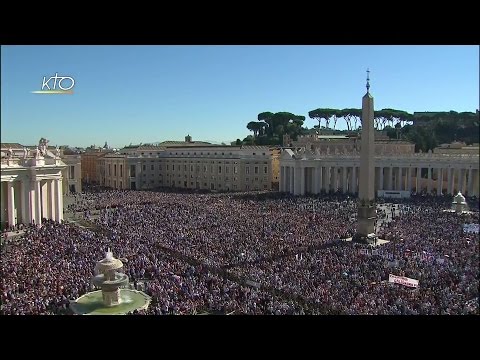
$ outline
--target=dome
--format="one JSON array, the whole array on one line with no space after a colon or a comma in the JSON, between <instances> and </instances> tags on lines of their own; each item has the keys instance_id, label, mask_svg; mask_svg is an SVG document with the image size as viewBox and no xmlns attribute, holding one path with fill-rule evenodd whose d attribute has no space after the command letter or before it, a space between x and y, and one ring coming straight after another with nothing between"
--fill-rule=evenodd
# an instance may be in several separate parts
<instances>
[{"instance_id":1,"label":"dome","mask_svg":"<svg viewBox=\"0 0 480 360\"><path fill-rule=\"evenodd\" d=\"M454 198L454 203L461 203L459 204L465 203L465 197L460 193L462 192L458 192L458 193Z\"/></svg>"}]
</instances>

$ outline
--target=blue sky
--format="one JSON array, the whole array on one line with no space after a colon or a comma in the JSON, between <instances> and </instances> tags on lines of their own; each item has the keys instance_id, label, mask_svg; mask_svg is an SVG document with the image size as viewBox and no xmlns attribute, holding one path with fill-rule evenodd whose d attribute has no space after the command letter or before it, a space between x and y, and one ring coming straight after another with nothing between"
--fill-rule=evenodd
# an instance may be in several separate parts
<instances>
[{"instance_id":1,"label":"blue sky","mask_svg":"<svg viewBox=\"0 0 480 360\"><path fill-rule=\"evenodd\" d=\"M475 111L479 106L479 46L177 46L1 46L1 142L18 142L24 144L36 144L41 137L49 138L51 144L79 146L102 145L106 141L116 148L131 143L182 140L188 132L194 139L227 143L250 134L245 125L263 111L286 111L307 117L306 125L310 127L318 123L308 118L308 111L321 107L336 108L361 107L361 98L365 92L366 67L371 69L371 92L375 98L375 109L393 108L409 111ZM75 78L74 95L43 95L30 93L41 88L43 76L49 77L56 74Z\"/></svg>"}]
</instances>

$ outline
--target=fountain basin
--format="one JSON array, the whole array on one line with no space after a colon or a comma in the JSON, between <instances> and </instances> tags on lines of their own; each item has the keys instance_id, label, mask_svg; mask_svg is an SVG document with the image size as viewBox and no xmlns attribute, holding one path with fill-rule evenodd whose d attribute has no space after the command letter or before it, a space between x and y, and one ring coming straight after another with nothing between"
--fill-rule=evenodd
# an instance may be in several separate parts
<instances>
[{"instance_id":1,"label":"fountain basin","mask_svg":"<svg viewBox=\"0 0 480 360\"><path fill-rule=\"evenodd\" d=\"M113 306L107 306L104 304L102 292L101 290L90 292L83 295L74 301L70 301L70 308L75 314L82 315L123 315L129 312L146 309L149 305L151 300L151 297L142 292L128 289L119 289L120 294L119 295L120 303Z\"/></svg>"},{"instance_id":2,"label":"fountain basin","mask_svg":"<svg viewBox=\"0 0 480 360\"><path fill-rule=\"evenodd\" d=\"M128 275L121 273L117 273L116 271L115 275L115 279L113 280L106 280L106 278L104 274L100 274L95 276L92 280L93 284L98 287L106 290L107 291L111 291L115 290L120 287L127 285L129 281L128 276Z\"/></svg>"}]
</instances>

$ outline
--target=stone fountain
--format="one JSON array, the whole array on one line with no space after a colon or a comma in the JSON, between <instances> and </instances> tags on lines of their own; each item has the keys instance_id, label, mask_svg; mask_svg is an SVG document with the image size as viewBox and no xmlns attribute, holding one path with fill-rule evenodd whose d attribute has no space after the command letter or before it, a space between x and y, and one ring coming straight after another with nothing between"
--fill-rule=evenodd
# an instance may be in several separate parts
<instances>
[{"instance_id":1,"label":"stone fountain","mask_svg":"<svg viewBox=\"0 0 480 360\"><path fill-rule=\"evenodd\" d=\"M124 288L130 283L127 275L123 273L123 264L121 260L114 258L113 254L108 248L105 258L97 262L95 268L95 275L92 279L92 284L100 290L87 293L70 303L70 308L76 314L86 314L99 315L103 314L107 315L124 314L137 310L142 310L148 308L151 298L143 292L131 289Z\"/></svg>"},{"instance_id":2,"label":"stone fountain","mask_svg":"<svg viewBox=\"0 0 480 360\"><path fill-rule=\"evenodd\" d=\"M113 253L109 249L106 254L105 258L97 262L95 269L95 276L92 280L92 282L96 287L101 289L104 305L109 307L117 305L121 302L120 293L120 288L128 285L129 280L127 275L121 272L123 268L123 264L120 260L113 257Z\"/></svg>"},{"instance_id":3,"label":"stone fountain","mask_svg":"<svg viewBox=\"0 0 480 360\"><path fill-rule=\"evenodd\" d=\"M457 195L454 198L452 205L453 211L454 209L457 214L461 214L467 211L467 207L468 207L464 197L461 193L460 190Z\"/></svg>"}]
</instances>

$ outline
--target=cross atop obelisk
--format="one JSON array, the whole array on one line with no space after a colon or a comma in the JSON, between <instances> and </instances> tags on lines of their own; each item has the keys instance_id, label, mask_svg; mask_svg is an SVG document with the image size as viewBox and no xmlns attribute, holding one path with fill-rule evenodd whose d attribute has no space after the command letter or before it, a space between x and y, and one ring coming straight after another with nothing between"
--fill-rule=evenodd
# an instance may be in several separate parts
<instances>
[{"instance_id":1,"label":"cross atop obelisk","mask_svg":"<svg viewBox=\"0 0 480 360\"><path fill-rule=\"evenodd\" d=\"M376 215L375 194L374 190L375 172L374 158L375 154L374 133L374 104L372 95L369 92L370 86L369 69L367 69L367 92L362 99L362 119L360 163L359 185L358 208L358 219L356 239L359 240L366 238L367 235L374 233L374 223Z\"/></svg>"},{"instance_id":2,"label":"cross atop obelisk","mask_svg":"<svg viewBox=\"0 0 480 360\"><path fill-rule=\"evenodd\" d=\"M369 75L370 71L367 67L367 82L366 86L367 90L367 93L369 93L370 85L369 80L370 82Z\"/></svg>"}]
</instances>

